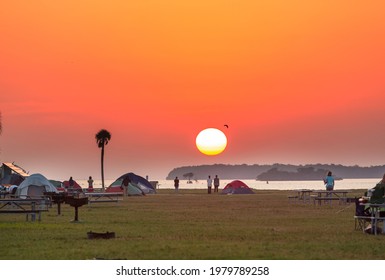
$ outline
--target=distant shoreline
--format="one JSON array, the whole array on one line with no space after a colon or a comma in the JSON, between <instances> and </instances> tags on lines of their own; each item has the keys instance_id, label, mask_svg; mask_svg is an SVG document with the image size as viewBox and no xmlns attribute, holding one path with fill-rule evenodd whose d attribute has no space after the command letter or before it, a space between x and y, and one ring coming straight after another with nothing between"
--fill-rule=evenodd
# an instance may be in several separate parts
<instances>
[{"instance_id":1,"label":"distant shoreline","mask_svg":"<svg viewBox=\"0 0 385 280\"><path fill-rule=\"evenodd\" d=\"M268 185L265 181L261 181L246 179L240 179L251 188L257 190L283 190L306 189L323 189L324 187L323 182L319 180L283 181L269 181ZM355 189L366 190L375 186L381 178L361 178L359 179L345 179L340 181L336 181L335 189ZM179 190L187 190L200 189L207 190L207 183L205 179L195 181L191 184L187 184L187 180L181 179ZM174 189L174 181L165 179L163 180L153 180L158 182L157 189ZM223 189L227 183L233 181L233 179L220 179L220 189ZM87 188L87 180L76 180L82 188ZM94 180L94 188L101 188L101 180ZM113 180L106 180L106 187L108 187Z\"/></svg>"},{"instance_id":2,"label":"distant shoreline","mask_svg":"<svg viewBox=\"0 0 385 280\"><path fill-rule=\"evenodd\" d=\"M321 180L325 175L326 171L331 171L336 179L350 179L373 178L381 178L385 172L385 165L372 166L368 167L362 167L357 165L353 166L347 166L335 164L310 164L302 165L278 164L262 165L257 164L251 165L242 164L234 165L219 164L191 166L185 166L174 168L165 179L172 180L176 177L180 179L202 180L207 179L208 175L212 176L217 175L223 179L258 179L263 181L284 180L290 181L295 180Z\"/></svg>"}]
</instances>

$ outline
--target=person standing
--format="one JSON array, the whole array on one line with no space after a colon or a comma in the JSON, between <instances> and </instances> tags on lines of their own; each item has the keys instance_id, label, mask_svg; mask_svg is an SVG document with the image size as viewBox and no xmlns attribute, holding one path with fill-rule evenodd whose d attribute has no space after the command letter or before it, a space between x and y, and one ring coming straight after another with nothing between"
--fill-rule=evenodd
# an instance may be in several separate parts
<instances>
[{"instance_id":1,"label":"person standing","mask_svg":"<svg viewBox=\"0 0 385 280\"><path fill-rule=\"evenodd\" d=\"M214 182L214 192L218 193L220 182L219 177L218 179L218 175L215 175Z\"/></svg>"},{"instance_id":2,"label":"person standing","mask_svg":"<svg viewBox=\"0 0 385 280\"><path fill-rule=\"evenodd\" d=\"M88 190L86 191L91 192L93 192L93 185L94 179L93 181L92 176L89 176L88 183Z\"/></svg>"},{"instance_id":3,"label":"person standing","mask_svg":"<svg viewBox=\"0 0 385 280\"><path fill-rule=\"evenodd\" d=\"M75 181L74 182L73 177L71 176L68 181L67 193L70 195L74 195L76 194L75 191L75 185L74 187Z\"/></svg>"},{"instance_id":4,"label":"person standing","mask_svg":"<svg viewBox=\"0 0 385 280\"><path fill-rule=\"evenodd\" d=\"M74 186L74 181L72 177L73 176L70 177L68 183L69 181L69 188L73 188Z\"/></svg>"},{"instance_id":5,"label":"person standing","mask_svg":"<svg viewBox=\"0 0 385 280\"><path fill-rule=\"evenodd\" d=\"M324 183L326 188L326 191L333 191L334 187L334 179L331 171L329 171L324 179ZM327 193L326 195L327 197L331 197L332 195L332 193ZM331 200L328 200L329 205L331 202Z\"/></svg>"},{"instance_id":6,"label":"person standing","mask_svg":"<svg viewBox=\"0 0 385 280\"><path fill-rule=\"evenodd\" d=\"M179 181L178 177L175 177L174 182L174 184L175 192L178 193L179 185Z\"/></svg>"},{"instance_id":7,"label":"person standing","mask_svg":"<svg viewBox=\"0 0 385 280\"><path fill-rule=\"evenodd\" d=\"M327 191L332 191L334 188L335 181L334 180L334 176L333 178L332 173L330 170L327 174L327 175L324 179L324 183Z\"/></svg>"},{"instance_id":8,"label":"person standing","mask_svg":"<svg viewBox=\"0 0 385 280\"><path fill-rule=\"evenodd\" d=\"M212 180L210 175L209 175L207 180L208 194L211 194L212 184Z\"/></svg>"},{"instance_id":9,"label":"person standing","mask_svg":"<svg viewBox=\"0 0 385 280\"><path fill-rule=\"evenodd\" d=\"M123 189L123 193L124 197L127 196L128 196L128 188L129 184L131 181L129 177L127 176L125 176L122 182L121 189Z\"/></svg>"}]
</instances>

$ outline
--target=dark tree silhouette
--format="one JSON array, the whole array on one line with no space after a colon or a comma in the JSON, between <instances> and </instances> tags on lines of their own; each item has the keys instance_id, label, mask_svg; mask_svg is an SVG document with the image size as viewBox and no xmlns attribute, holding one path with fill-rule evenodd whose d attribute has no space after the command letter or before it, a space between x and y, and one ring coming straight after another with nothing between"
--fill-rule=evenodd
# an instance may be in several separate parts
<instances>
[{"instance_id":1,"label":"dark tree silhouette","mask_svg":"<svg viewBox=\"0 0 385 280\"><path fill-rule=\"evenodd\" d=\"M188 182L186 183L192 183L191 180L191 178L195 175L191 172L188 173L184 174L183 173L183 177L188 179Z\"/></svg>"},{"instance_id":2,"label":"dark tree silhouette","mask_svg":"<svg viewBox=\"0 0 385 280\"><path fill-rule=\"evenodd\" d=\"M106 190L105 189L104 182L104 151L105 145L107 145L111 138L111 133L104 129L101 129L95 136L96 141L99 148L101 148L101 168L102 186L102 191Z\"/></svg>"}]
</instances>

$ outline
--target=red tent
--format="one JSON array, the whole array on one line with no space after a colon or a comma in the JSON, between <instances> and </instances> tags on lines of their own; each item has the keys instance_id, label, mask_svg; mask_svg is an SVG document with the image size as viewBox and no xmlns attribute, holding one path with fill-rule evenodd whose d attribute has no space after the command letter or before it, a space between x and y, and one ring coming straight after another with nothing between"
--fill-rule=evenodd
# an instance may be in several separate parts
<instances>
[{"instance_id":1,"label":"red tent","mask_svg":"<svg viewBox=\"0 0 385 280\"><path fill-rule=\"evenodd\" d=\"M56 188L60 191L67 191L69 187L69 181L63 181L62 184L62 188ZM71 191L80 192L84 191L83 190L81 186L75 181L74 182L73 189L75 189Z\"/></svg>"},{"instance_id":2,"label":"red tent","mask_svg":"<svg viewBox=\"0 0 385 280\"><path fill-rule=\"evenodd\" d=\"M226 185L222 191L222 194L254 194L254 192L243 182L239 180L234 180Z\"/></svg>"}]
</instances>

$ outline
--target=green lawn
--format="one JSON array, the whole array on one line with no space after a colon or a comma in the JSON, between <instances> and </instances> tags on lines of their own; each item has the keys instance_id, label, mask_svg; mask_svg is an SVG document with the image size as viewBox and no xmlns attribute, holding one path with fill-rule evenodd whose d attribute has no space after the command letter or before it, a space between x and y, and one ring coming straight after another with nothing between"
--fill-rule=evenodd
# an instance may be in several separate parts
<instances>
[{"instance_id":1,"label":"green lawn","mask_svg":"<svg viewBox=\"0 0 385 280\"><path fill-rule=\"evenodd\" d=\"M354 231L354 204L340 205L336 202L331 206L317 206L306 204L289 204L286 191L256 191L256 195L232 195L206 194L205 190L180 190L179 194L174 194L173 190L160 190L158 194L141 197L128 197L118 203L104 203L82 206L79 210L80 223L71 223L74 217L74 209L67 205L62 205L62 216L57 216L56 204L47 212L43 213L41 222L25 222L25 214L0 215L0 233L1 259L16 260L30 259L39 260L126 259L138 260L167 259L195 260L206 259L261 259L265 260L286 259L298 260L339 259L385 259L385 236L381 235L377 236L365 234L361 231ZM87 240L87 231L101 232L112 231L116 233L116 238L107 240ZM350 196L361 195L363 191L354 191Z\"/></svg>"}]
</instances>

